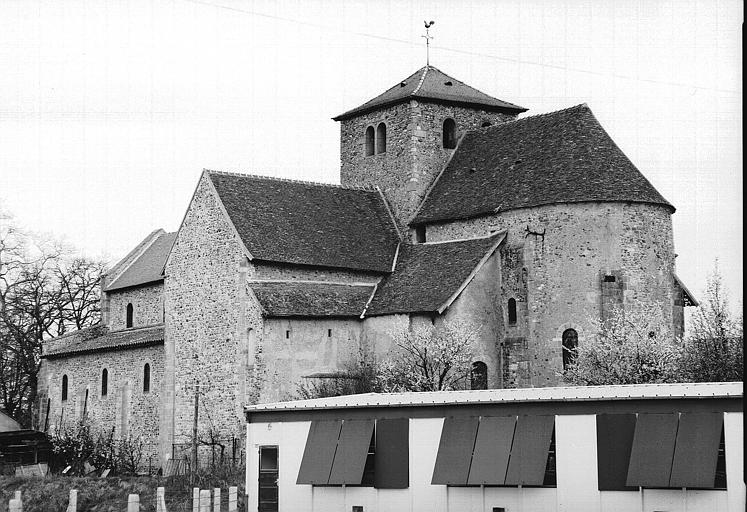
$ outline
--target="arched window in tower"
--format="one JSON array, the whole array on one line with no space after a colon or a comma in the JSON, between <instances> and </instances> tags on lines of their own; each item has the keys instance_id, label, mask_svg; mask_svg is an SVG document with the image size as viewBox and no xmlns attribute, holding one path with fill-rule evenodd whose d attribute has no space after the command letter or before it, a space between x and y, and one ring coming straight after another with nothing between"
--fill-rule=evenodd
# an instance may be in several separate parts
<instances>
[{"instance_id":1,"label":"arched window in tower","mask_svg":"<svg viewBox=\"0 0 747 512\"><path fill-rule=\"evenodd\" d=\"M487 389L487 366L483 361L477 361L472 364L472 367L470 377L471 390L480 390Z\"/></svg>"},{"instance_id":2,"label":"arched window in tower","mask_svg":"<svg viewBox=\"0 0 747 512\"><path fill-rule=\"evenodd\" d=\"M143 392L146 393L150 391L150 366L147 362L144 366L143 371Z\"/></svg>"},{"instance_id":3,"label":"arched window in tower","mask_svg":"<svg viewBox=\"0 0 747 512\"><path fill-rule=\"evenodd\" d=\"M63 401L67 401L68 397L68 379L67 375L63 375L62 380L61 400Z\"/></svg>"},{"instance_id":4,"label":"arched window in tower","mask_svg":"<svg viewBox=\"0 0 747 512\"><path fill-rule=\"evenodd\" d=\"M126 307L126 327L129 328L133 327L133 319L134 313L133 306L130 302Z\"/></svg>"},{"instance_id":5,"label":"arched window in tower","mask_svg":"<svg viewBox=\"0 0 747 512\"><path fill-rule=\"evenodd\" d=\"M562 335L562 346L563 368L565 370L575 361L578 342L578 334L576 330L572 329L566 329Z\"/></svg>"},{"instance_id":6,"label":"arched window in tower","mask_svg":"<svg viewBox=\"0 0 747 512\"><path fill-rule=\"evenodd\" d=\"M101 379L101 396L107 396L108 392L108 371L105 367L102 372Z\"/></svg>"},{"instance_id":7,"label":"arched window in tower","mask_svg":"<svg viewBox=\"0 0 747 512\"><path fill-rule=\"evenodd\" d=\"M515 325L517 321L517 312L516 301L513 297L508 300L508 321L509 325Z\"/></svg>"},{"instance_id":8,"label":"arched window in tower","mask_svg":"<svg viewBox=\"0 0 747 512\"><path fill-rule=\"evenodd\" d=\"M375 136L374 131L375 131L373 126L369 126L366 130L365 137L365 156L370 156L374 155Z\"/></svg>"},{"instance_id":9,"label":"arched window in tower","mask_svg":"<svg viewBox=\"0 0 747 512\"><path fill-rule=\"evenodd\" d=\"M448 117L443 124L442 136L443 134L443 147L446 149L455 149L457 141L456 132L456 124L454 120Z\"/></svg>"},{"instance_id":10,"label":"arched window in tower","mask_svg":"<svg viewBox=\"0 0 747 512\"><path fill-rule=\"evenodd\" d=\"M387 144L386 135L386 126L383 122L378 125L376 133L376 153L379 154L385 153L387 149L386 144Z\"/></svg>"}]
</instances>

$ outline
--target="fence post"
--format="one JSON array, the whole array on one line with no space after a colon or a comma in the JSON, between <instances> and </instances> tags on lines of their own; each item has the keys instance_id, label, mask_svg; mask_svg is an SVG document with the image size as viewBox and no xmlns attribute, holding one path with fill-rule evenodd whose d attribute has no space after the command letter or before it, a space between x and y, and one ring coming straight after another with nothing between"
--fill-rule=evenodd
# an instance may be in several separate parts
<instances>
[{"instance_id":1,"label":"fence post","mask_svg":"<svg viewBox=\"0 0 747 512\"><path fill-rule=\"evenodd\" d=\"M219 488L214 488L213 493L213 512L221 512L221 489Z\"/></svg>"},{"instance_id":2,"label":"fence post","mask_svg":"<svg viewBox=\"0 0 747 512\"><path fill-rule=\"evenodd\" d=\"M194 488L193 489L193 503L192 512L199 512L199 505L200 489L196 487Z\"/></svg>"},{"instance_id":3,"label":"fence post","mask_svg":"<svg viewBox=\"0 0 747 512\"><path fill-rule=\"evenodd\" d=\"M77 493L78 493L77 489L71 489L69 493L69 500L68 507L66 512L77 512Z\"/></svg>"},{"instance_id":4,"label":"fence post","mask_svg":"<svg viewBox=\"0 0 747 512\"><path fill-rule=\"evenodd\" d=\"M211 493L209 489L204 490L199 490L199 501L200 505L199 512L210 512L211 498Z\"/></svg>"},{"instance_id":5,"label":"fence post","mask_svg":"<svg viewBox=\"0 0 747 512\"><path fill-rule=\"evenodd\" d=\"M165 487L157 487L156 506L156 512L166 512L165 499Z\"/></svg>"},{"instance_id":6,"label":"fence post","mask_svg":"<svg viewBox=\"0 0 747 512\"><path fill-rule=\"evenodd\" d=\"M127 512L139 512L140 508L139 499L139 494L129 494L128 501Z\"/></svg>"},{"instance_id":7,"label":"fence post","mask_svg":"<svg viewBox=\"0 0 747 512\"><path fill-rule=\"evenodd\" d=\"M228 508L228 512L237 512L238 507L237 492L237 486L229 486Z\"/></svg>"}]
</instances>

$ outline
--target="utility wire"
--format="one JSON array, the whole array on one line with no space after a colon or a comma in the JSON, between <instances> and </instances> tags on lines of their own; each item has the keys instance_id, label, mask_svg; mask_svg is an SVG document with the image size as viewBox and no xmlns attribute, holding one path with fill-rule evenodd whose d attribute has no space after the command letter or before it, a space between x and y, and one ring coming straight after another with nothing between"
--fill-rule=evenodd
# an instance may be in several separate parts
<instances>
[{"instance_id":1,"label":"utility wire","mask_svg":"<svg viewBox=\"0 0 747 512\"><path fill-rule=\"evenodd\" d=\"M605 73L586 69L541 63L464 50L434 44L433 48L459 54L491 59L501 61L529 65L606 77L611 77L629 80L701 90L705 90L733 94L741 94L742 91L701 86L686 83L642 78L615 73ZM323 29L327 31L332 30L345 33L380 40L408 45L414 47L419 45L413 41L346 29L334 26L330 26L266 13L218 4L205 0L183 0L187 2L269 19L288 22L304 26Z\"/></svg>"}]
</instances>

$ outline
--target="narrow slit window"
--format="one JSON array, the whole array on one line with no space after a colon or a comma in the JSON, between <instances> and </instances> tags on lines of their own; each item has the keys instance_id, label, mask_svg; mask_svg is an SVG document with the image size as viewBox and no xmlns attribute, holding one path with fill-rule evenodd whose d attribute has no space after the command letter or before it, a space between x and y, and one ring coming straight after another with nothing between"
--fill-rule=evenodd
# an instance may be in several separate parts
<instances>
[{"instance_id":1,"label":"narrow slit window","mask_svg":"<svg viewBox=\"0 0 747 512\"><path fill-rule=\"evenodd\" d=\"M387 147L387 131L385 123L380 123L377 128L376 133L376 153L379 154L386 153Z\"/></svg>"},{"instance_id":2,"label":"narrow slit window","mask_svg":"<svg viewBox=\"0 0 747 512\"><path fill-rule=\"evenodd\" d=\"M370 156L374 155L375 139L374 129L373 126L369 126L366 130L365 137L365 156Z\"/></svg>"},{"instance_id":3,"label":"narrow slit window","mask_svg":"<svg viewBox=\"0 0 747 512\"><path fill-rule=\"evenodd\" d=\"M130 302L126 307L126 327L129 328L133 327L133 323L134 311L133 306Z\"/></svg>"},{"instance_id":4,"label":"narrow slit window","mask_svg":"<svg viewBox=\"0 0 747 512\"><path fill-rule=\"evenodd\" d=\"M290 330L286 330L285 335L286 339L289 339L290 337Z\"/></svg>"},{"instance_id":5,"label":"narrow slit window","mask_svg":"<svg viewBox=\"0 0 747 512\"><path fill-rule=\"evenodd\" d=\"M67 375L63 375L62 380L61 400L63 401L67 401L68 397L68 379Z\"/></svg>"},{"instance_id":6,"label":"narrow slit window","mask_svg":"<svg viewBox=\"0 0 747 512\"><path fill-rule=\"evenodd\" d=\"M332 329L328 329L327 335L328 337L332 337Z\"/></svg>"},{"instance_id":7,"label":"narrow slit window","mask_svg":"<svg viewBox=\"0 0 747 512\"><path fill-rule=\"evenodd\" d=\"M108 392L108 371L105 367L102 372L101 381L101 396L107 396Z\"/></svg>"},{"instance_id":8,"label":"narrow slit window","mask_svg":"<svg viewBox=\"0 0 747 512\"><path fill-rule=\"evenodd\" d=\"M150 366L147 362L144 366L143 371L143 393L144 391L146 393L150 391Z\"/></svg>"},{"instance_id":9,"label":"narrow slit window","mask_svg":"<svg viewBox=\"0 0 747 512\"><path fill-rule=\"evenodd\" d=\"M508 300L508 319L509 325L515 325L517 322L517 310L516 301L513 297Z\"/></svg>"},{"instance_id":10,"label":"narrow slit window","mask_svg":"<svg viewBox=\"0 0 747 512\"><path fill-rule=\"evenodd\" d=\"M442 135L443 139L443 147L446 149L452 149L456 148L457 139L456 134L456 124L454 119L448 118L444 121Z\"/></svg>"},{"instance_id":11,"label":"narrow slit window","mask_svg":"<svg viewBox=\"0 0 747 512\"><path fill-rule=\"evenodd\" d=\"M563 369L565 370L575 362L578 343L578 335L576 330L572 329L566 329L562 335L562 347Z\"/></svg>"}]
</instances>

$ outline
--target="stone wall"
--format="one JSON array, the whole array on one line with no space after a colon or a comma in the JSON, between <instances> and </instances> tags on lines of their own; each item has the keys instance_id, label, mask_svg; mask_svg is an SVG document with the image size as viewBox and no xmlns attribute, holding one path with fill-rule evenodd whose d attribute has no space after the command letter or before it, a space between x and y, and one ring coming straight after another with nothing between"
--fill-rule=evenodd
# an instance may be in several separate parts
<instances>
[{"instance_id":1,"label":"stone wall","mask_svg":"<svg viewBox=\"0 0 747 512\"><path fill-rule=\"evenodd\" d=\"M113 428L115 437L138 436L143 440L145 450L143 463L147 465L148 457L153 457L154 467L158 464L159 413L160 391L163 380L164 360L163 345L77 355L44 360L46 393L50 400L49 421L50 431L54 431L62 425L72 425L82 417L84 409L94 428L107 433ZM150 364L150 390L146 393L143 388L143 373L145 363ZM62 401L62 375L68 376L68 400ZM108 372L107 383L107 394L102 396L102 373L105 368ZM87 405L86 400L86 389L88 393Z\"/></svg>"},{"instance_id":2,"label":"stone wall","mask_svg":"<svg viewBox=\"0 0 747 512\"><path fill-rule=\"evenodd\" d=\"M252 324L246 311L246 281L249 268L241 243L225 216L209 178L203 174L190 204L166 265L165 295L166 337L165 353L166 363L162 432L162 456L169 457L171 443L187 443L191 441L196 389L198 382L201 407L198 426L201 435L210 431L226 440L242 434L244 425L242 410L246 381L246 358L248 329L257 326Z\"/></svg>"},{"instance_id":3,"label":"stone wall","mask_svg":"<svg viewBox=\"0 0 747 512\"><path fill-rule=\"evenodd\" d=\"M408 102L373 111L341 122L341 183L346 186L379 186L389 202L400 227L405 233L407 224L431 183L454 151L443 148L442 139L443 121L449 117L455 120L459 135L470 129L480 128L485 121L495 124L514 119L514 115L503 114L468 108L412 100ZM387 129L386 153L365 156L365 132L370 125L376 129L380 122L385 122Z\"/></svg>"},{"instance_id":4,"label":"stone wall","mask_svg":"<svg viewBox=\"0 0 747 512\"><path fill-rule=\"evenodd\" d=\"M608 302L620 300L625 308L657 308L669 327L673 327L673 308L675 293L673 274L674 262L671 216L667 208L648 204L600 203L575 203L514 210L475 219L428 226L428 241L435 241L485 235L496 231L507 230L507 237L502 252L504 259L502 273L505 277L503 309L510 295L516 294L518 319L516 328L507 330L507 340L521 352L524 361L513 361L513 377L519 386L543 386L559 384L562 367L561 336L564 329L573 328L578 332L580 345L595 329L595 323L601 319L603 299ZM603 293L604 275L618 275L621 292Z\"/></svg>"},{"instance_id":5,"label":"stone wall","mask_svg":"<svg viewBox=\"0 0 747 512\"><path fill-rule=\"evenodd\" d=\"M126 328L126 309L128 304L133 304L133 327L140 327L164 323L163 283L149 285L118 290L107 293L109 301L109 327L112 331Z\"/></svg>"}]
</instances>

